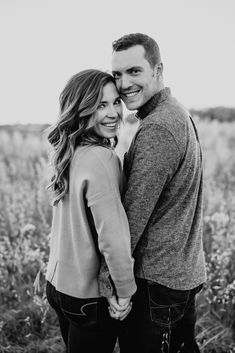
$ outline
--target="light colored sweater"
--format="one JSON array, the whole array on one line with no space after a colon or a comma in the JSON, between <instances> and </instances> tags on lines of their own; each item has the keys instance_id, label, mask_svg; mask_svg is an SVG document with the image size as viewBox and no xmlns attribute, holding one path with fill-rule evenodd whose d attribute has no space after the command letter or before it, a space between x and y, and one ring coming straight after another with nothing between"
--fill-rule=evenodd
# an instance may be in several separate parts
<instances>
[{"instance_id":1,"label":"light colored sweater","mask_svg":"<svg viewBox=\"0 0 235 353\"><path fill-rule=\"evenodd\" d=\"M53 207L53 218L51 232L50 254L46 277L60 292L79 298L97 297L103 295L108 296L112 295L111 282L107 281L106 286L106 291L101 291L99 283L99 274L101 263L106 263L108 270L104 274L109 271L118 297L128 297L134 294L136 287L133 272L133 259L131 255L129 226L121 200L121 193L123 186L123 175L119 158L112 149L99 146L83 146L77 148L70 166L69 192L63 200Z\"/></svg>"}]
</instances>

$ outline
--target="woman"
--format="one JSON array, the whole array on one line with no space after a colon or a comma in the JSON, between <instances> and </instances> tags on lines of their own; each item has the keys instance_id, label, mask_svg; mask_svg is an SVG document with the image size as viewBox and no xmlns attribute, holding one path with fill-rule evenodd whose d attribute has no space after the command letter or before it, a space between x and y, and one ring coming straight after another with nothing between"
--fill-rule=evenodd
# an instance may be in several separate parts
<instances>
[{"instance_id":1,"label":"woman","mask_svg":"<svg viewBox=\"0 0 235 353\"><path fill-rule=\"evenodd\" d=\"M67 352L92 353L100 352L105 353L113 352L117 336L116 328L117 322L109 315L108 298L111 304L116 301L116 305L125 315L130 311L129 302L136 289L133 273L133 261L130 250L130 238L128 222L122 205L120 196L123 185L123 177L119 159L113 149L117 141L117 132L122 116L122 104L112 76L107 73L96 70L85 70L73 76L66 85L60 96L60 115L57 123L51 130L48 136L49 141L53 147L53 156L51 161L54 172L50 186L53 193L53 217L51 235L50 254L46 277L47 281L47 297L50 304L55 310L58 316L62 336L66 344ZM111 316L115 318L115 313L111 312Z\"/></svg>"}]
</instances>

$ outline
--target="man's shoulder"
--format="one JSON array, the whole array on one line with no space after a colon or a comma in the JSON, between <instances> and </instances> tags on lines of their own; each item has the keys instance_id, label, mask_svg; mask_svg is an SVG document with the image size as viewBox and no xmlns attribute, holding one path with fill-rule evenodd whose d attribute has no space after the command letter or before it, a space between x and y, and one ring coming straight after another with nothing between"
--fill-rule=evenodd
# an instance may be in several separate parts
<instances>
[{"instance_id":1,"label":"man's shoulder","mask_svg":"<svg viewBox=\"0 0 235 353\"><path fill-rule=\"evenodd\" d=\"M164 123L167 119L171 120L172 119L176 119L182 122L184 122L188 119L189 115L190 115L188 111L182 104L178 102L175 98L171 97L172 98L168 99L155 107L155 109L148 115L147 120L152 122L156 121L159 122L164 121Z\"/></svg>"},{"instance_id":2,"label":"man's shoulder","mask_svg":"<svg viewBox=\"0 0 235 353\"><path fill-rule=\"evenodd\" d=\"M190 115L186 108L184 108L176 99L172 98L167 100L160 104L146 117L142 123L142 129L143 127L146 135L154 135L158 129L163 135L164 131L168 135L170 134L176 142L179 148L184 151L187 141L188 130Z\"/></svg>"},{"instance_id":3,"label":"man's shoulder","mask_svg":"<svg viewBox=\"0 0 235 353\"><path fill-rule=\"evenodd\" d=\"M144 120L143 125L147 126L149 125L150 130L153 125L161 126L166 129L175 135L186 130L188 123L190 114L184 106L178 102L174 97L170 99L165 101L157 106Z\"/></svg>"}]
</instances>

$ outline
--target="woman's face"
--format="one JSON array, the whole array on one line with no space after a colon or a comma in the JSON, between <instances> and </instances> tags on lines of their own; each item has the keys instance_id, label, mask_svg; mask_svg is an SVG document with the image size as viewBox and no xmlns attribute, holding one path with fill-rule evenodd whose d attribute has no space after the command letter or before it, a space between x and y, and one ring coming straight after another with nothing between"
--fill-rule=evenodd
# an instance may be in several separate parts
<instances>
[{"instance_id":1,"label":"woman's face","mask_svg":"<svg viewBox=\"0 0 235 353\"><path fill-rule=\"evenodd\" d=\"M120 97L118 92L114 83L111 82L106 84L103 88L103 92L101 100L97 109L93 116L95 124L94 126L94 130L99 136L110 139L117 135L117 131L119 127L120 121L122 118L122 105Z\"/></svg>"}]
</instances>

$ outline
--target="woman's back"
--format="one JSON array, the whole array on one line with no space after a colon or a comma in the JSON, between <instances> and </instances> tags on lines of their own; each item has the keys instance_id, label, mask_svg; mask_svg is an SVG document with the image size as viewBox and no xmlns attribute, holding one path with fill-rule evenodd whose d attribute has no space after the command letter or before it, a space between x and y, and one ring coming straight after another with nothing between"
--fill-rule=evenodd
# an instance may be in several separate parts
<instances>
[{"instance_id":1,"label":"woman's back","mask_svg":"<svg viewBox=\"0 0 235 353\"><path fill-rule=\"evenodd\" d=\"M128 271L128 267L133 265L131 260L129 264L121 260L127 257L126 244L129 237L129 228L120 199L123 183L123 177L120 160L112 149L101 146L83 146L77 148L70 166L69 193L53 209L53 219L51 233L51 252L48 266L47 279L60 291L69 295L82 298L99 296L98 276L100 264L101 252L110 258L109 269L115 272L114 279L123 276L124 271ZM110 252L111 248L115 249L115 254ZM113 232L116 236L110 237ZM115 246L110 247L113 242Z\"/></svg>"}]
</instances>

